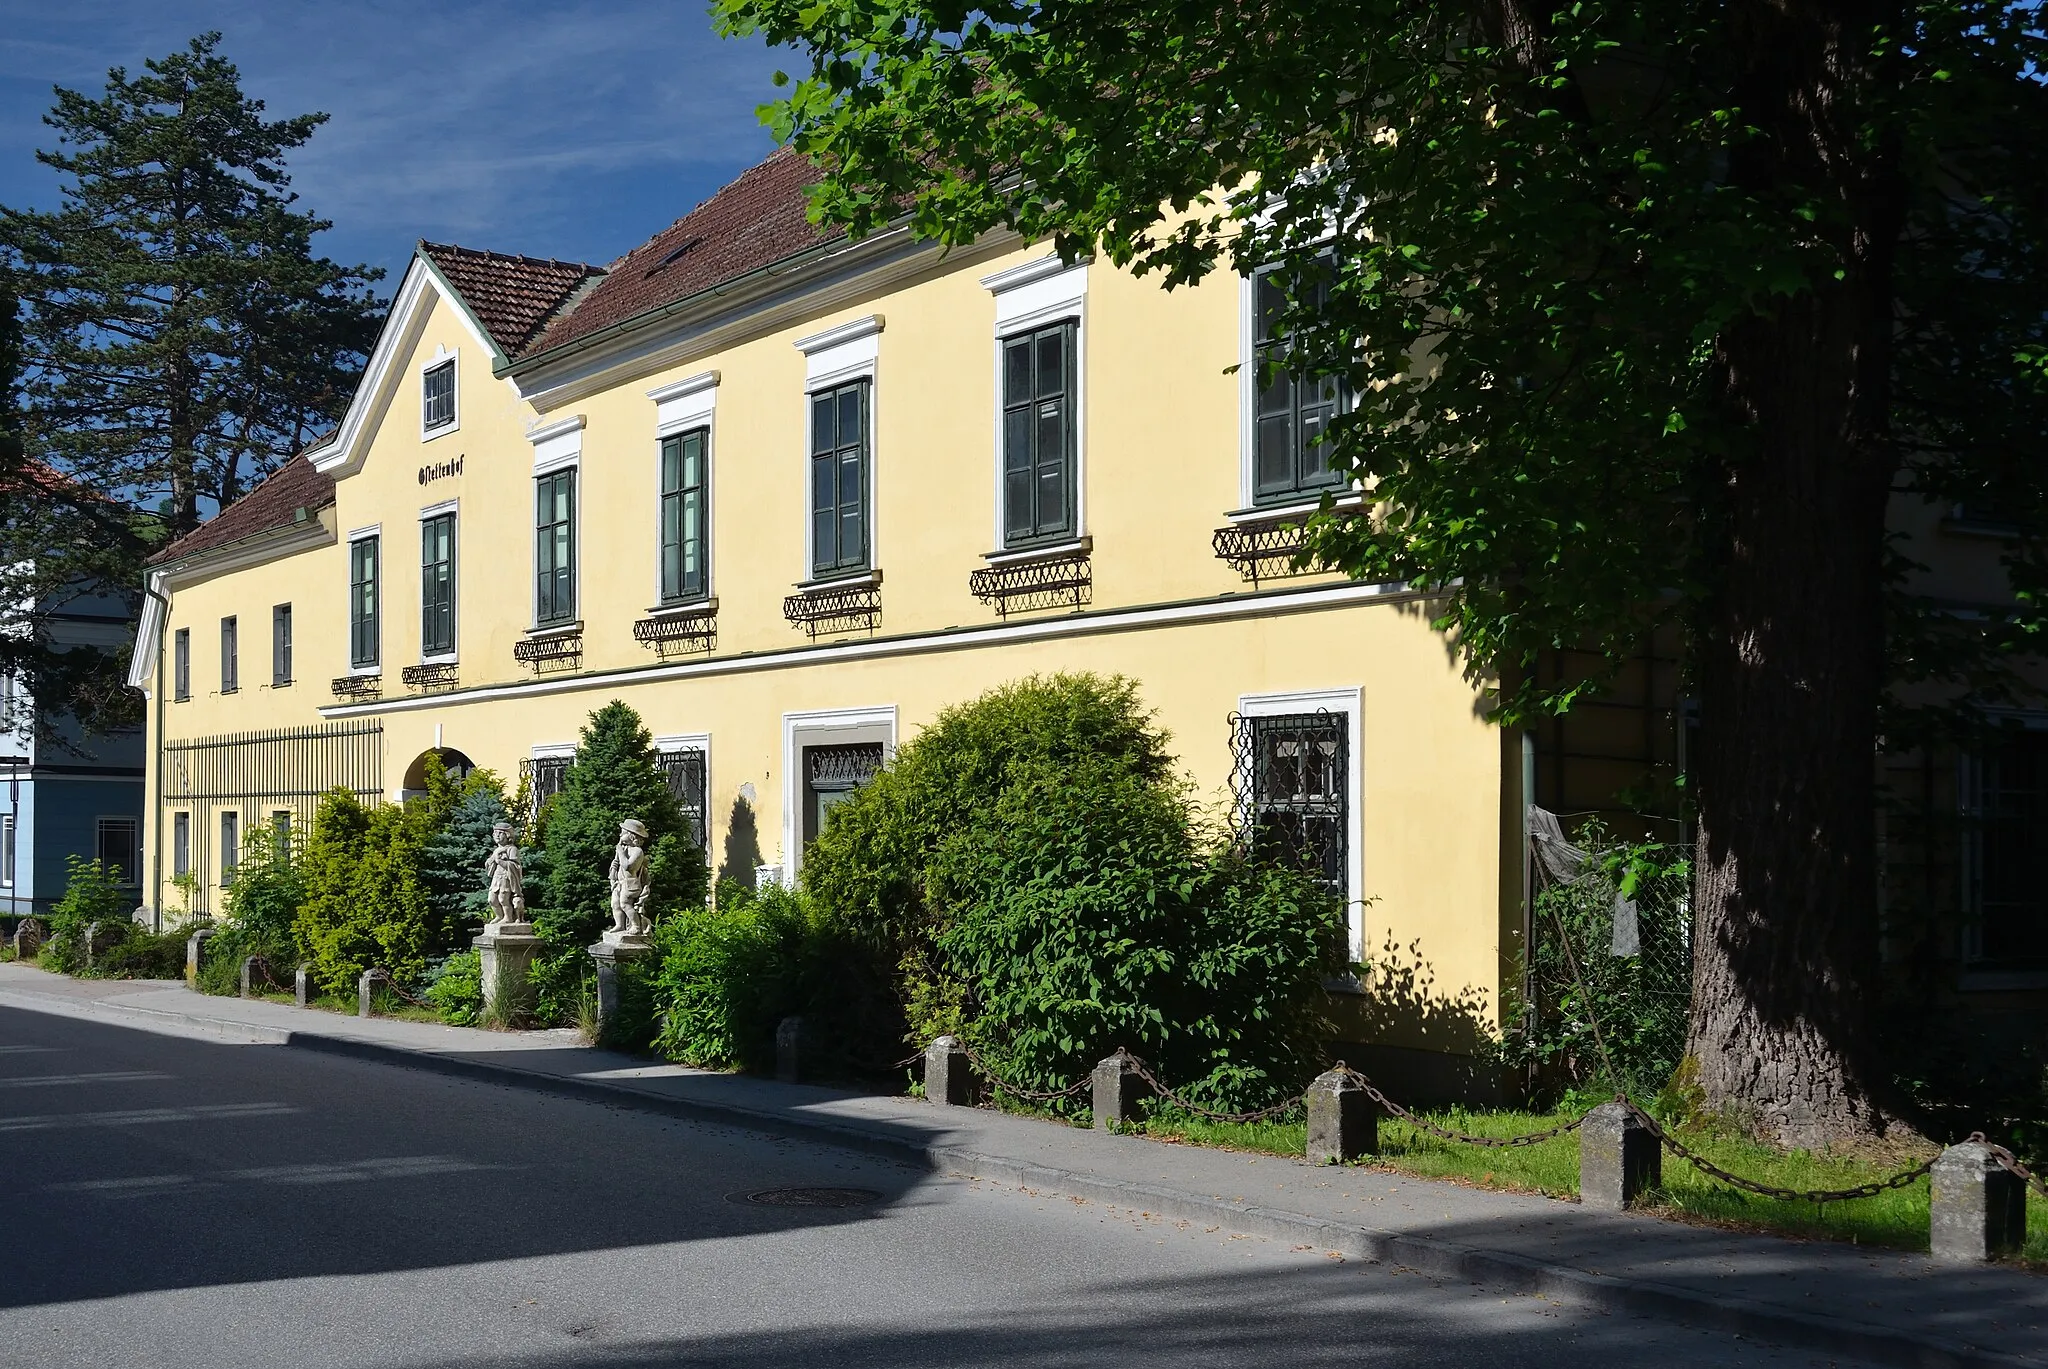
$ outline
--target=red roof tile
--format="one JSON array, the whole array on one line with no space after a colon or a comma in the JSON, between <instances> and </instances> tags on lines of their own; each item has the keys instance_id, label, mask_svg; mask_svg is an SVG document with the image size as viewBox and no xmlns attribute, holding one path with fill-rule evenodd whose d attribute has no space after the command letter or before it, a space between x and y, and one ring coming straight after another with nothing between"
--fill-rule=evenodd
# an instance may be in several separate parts
<instances>
[{"instance_id":1,"label":"red roof tile","mask_svg":"<svg viewBox=\"0 0 2048 1369\"><path fill-rule=\"evenodd\" d=\"M316 470L304 454L295 457L211 519L149 558L150 565L185 559L297 523L302 510L306 518L335 501L333 478Z\"/></svg>"},{"instance_id":2,"label":"red roof tile","mask_svg":"<svg viewBox=\"0 0 2048 1369\"><path fill-rule=\"evenodd\" d=\"M729 281L840 236L837 229L822 229L808 222L806 191L821 174L807 159L785 147L749 169L660 234L607 268L601 280L552 320L524 350L533 356Z\"/></svg>"},{"instance_id":3,"label":"red roof tile","mask_svg":"<svg viewBox=\"0 0 2048 1369\"><path fill-rule=\"evenodd\" d=\"M603 277L604 269L584 264L526 257L422 241L419 249L463 297L482 325L506 356L515 356L533 337L588 282Z\"/></svg>"}]
</instances>

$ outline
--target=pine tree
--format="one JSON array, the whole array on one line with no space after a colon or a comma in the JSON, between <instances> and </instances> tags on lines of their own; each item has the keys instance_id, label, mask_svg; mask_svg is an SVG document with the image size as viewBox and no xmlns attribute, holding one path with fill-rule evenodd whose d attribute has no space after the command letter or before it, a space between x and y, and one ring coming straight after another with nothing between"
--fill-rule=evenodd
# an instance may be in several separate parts
<instances>
[{"instance_id":1,"label":"pine tree","mask_svg":"<svg viewBox=\"0 0 2048 1369\"><path fill-rule=\"evenodd\" d=\"M81 583L139 587L144 556L238 496L335 421L343 411L376 326L375 269L343 266L313 252L313 238L331 225L296 208L283 161L328 117L317 113L271 121L209 32L135 75L116 67L99 97L61 88L46 119L59 144L37 158L66 179L57 210L0 209L0 257L21 309L22 435L28 460L0 455L0 491L10 496L0 527L0 601L40 605ZM31 670L44 696L73 698L87 726L119 721L130 696L116 688L79 693L68 677L112 677L112 651L56 652L39 630L0 640L0 664Z\"/></svg>"},{"instance_id":2,"label":"pine tree","mask_svg":"<svg viewBox=\"0 0 2048 1369\"><path fill-rule=\"evenodd\" d=\"M561 794L551 803L546 822L546 909L534 912L537 932L557 945L580 946L594 942L607 924L610 905L608 876L622 821L637 817L649 829L651 912L658 915L703 898L705 879L703 855L686 836L682 813L656 761L651 737L636 710L616 699L593 713L584 728Z\"/></svg>"},{"instance_id":3,"label":"pine tree","mask_svg":"<svg viewBox=\"0 0 2048 1369\"><path fill-rule=\"evenodd\" d=\"M375 948L360 936L352 915L369 836L371 812L347 789L336 789L321 797L305 852L306 897L293 924L293 938L323 991L341 996L354 990L357 976L372 963Z\"/></svg>"}]
</instances>

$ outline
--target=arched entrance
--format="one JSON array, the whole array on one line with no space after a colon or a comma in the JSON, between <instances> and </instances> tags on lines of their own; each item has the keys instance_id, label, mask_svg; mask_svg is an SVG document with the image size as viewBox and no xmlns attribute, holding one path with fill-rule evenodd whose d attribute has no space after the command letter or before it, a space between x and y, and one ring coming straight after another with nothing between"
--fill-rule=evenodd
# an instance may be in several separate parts
<instances>
[{"instance_id":1,"label":"arched entrance","mask_svg":"<svg viewBox=\"0 0 2048 1369\"><path fill-rule=\"evenodd\" d=\"M404 774L400 796L401 802L426 795L426 768L429 757L436 758L451 780L460 782L475 768L473 762L464 753L449 747L435 747L423 752L412 761Z\"/></svg>"}]
</instances>

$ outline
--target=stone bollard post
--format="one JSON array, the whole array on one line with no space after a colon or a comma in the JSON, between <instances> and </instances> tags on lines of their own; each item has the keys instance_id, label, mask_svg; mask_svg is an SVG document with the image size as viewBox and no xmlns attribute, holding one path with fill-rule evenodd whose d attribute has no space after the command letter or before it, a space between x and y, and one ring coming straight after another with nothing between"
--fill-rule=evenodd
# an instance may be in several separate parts
<instances>
[{"instance_id":1,"label":"stone bollard post","mask_svg":"<svg viewBox=\"0 0 2048 1369\"><path fill-rule=\"evenodd\" d=\"M367 1018L373 1016L373 1007L376 984L389 982L389 975L381 969L373 968L364 971L359 978L359 994L358 1017Z\"/></svg>"},{"instance_id":2,"label":"stone bollard post","mask_svg":"<svg viewBox=\"0 0 2048 1369\"><path fill-rule=\"evenodd\" d=\"M301 965L297 970L295 976L295 1004L301 1008L308 1007L313 996L313 990L309 966Z\"/></svg>"},{"instance_id":3,"label":"stone bollard post","mask_svg":"<svg viewBox=\"0 0 2048 1369\"><path fill-rule=\"evenodd\" d=\"M957 1039L950 1035L942 1035L934 1040L926 1051L924 1085L927 1100L937 1104L956 1106L972 1105L974 1088L968 1056Z\"/></svg>"},{"instance_id":4,"label":"stone bollard post","mask_svg":"<svg viewBox=\"0 0 2048 1369\"><path fill-rule=\"evenodd\" d=\"M1972 1141L1946 1147L1931 1170L1930 1253L1934 1259L1949 1262L1983 1262L2020 1248L2025 1236L2025 1181L1996 1162L1987 1143Z\"/></svg>"},{"instance_id":5,"label":"stone bollard post","mask_svg":"<svg viewBox=\"0 0 2048 1369\"><path fill-rule=\"evenodd\" d=\"M246 999L252 997L252 983L256 965L262 961L261 956L247 956L241 963L239 975L239 997Z\"/></svg>"},{"instance_id":6,"label":"stone bollard post","mask_svg":"<svg viewBox=\"0 0 2048 1369\"><path fill-rule=\"evenodd\" d=\"M187 940L186 964L185 975L188 987L196 989L198 976L200 971L205 943L215 935L214 928L202 926L193 931Z\"/></svg>"},{"instance_id":7,"label":"stone bollard post","mask_svg":"<svg viewBox=\"0 0 2048 1369\"><path fill-rule=\"evenodd\" d=\"M1100 1130L1135 1122L1142 1083L1136 1072L1136 1063L1121 1046L1115 1054L1101 1061L1092 1073L1094 1126Z\"/></svg>"},{"instance_id":8,"label":"stone bollard post","mask_svg":"<svg viewBox=\"0 0 2048 1369\"><path fill-rule=\"evenodd\" d=\"M1614 1211L1626 1209L1640 1194L1661 1184L1661 1147L1656 1137L1628 1107L1614 1101L1593 1108L1580 1127L1580 1176L1582 1204L1592 1208Z\"/></svg>"},{"instance_id":9,"label":"stone bollard post","mask_svg":"<svg viewBox=\"0 0 2048 1369\"><path fill-rule=\"evenodd\" d=\"M33 917L25 917L17 924L13 936L13 946L17 961L32 959L37 956L44 942L44 931L41 923Z\"/></svg>"},{"instance_id":10,"label":"stone bollard post","mask_svg":"<svg viewBox=\"0 0 2048 1369\"><path fill-rule=\"evenodd\" d=\"M776 1074L778 1081L795 1083L801 1081L803 1058L805 1054L806 1034L804 1019L800 1016L781 1018L776 1031Z\"/></svg>"},{"instance_id":11,"label":"stone bollard post","mask_svg":"<svg viewBox=\"0 0 2048 1369\"><path fill-rule=\"evenodd\" d=\"M1306 1160L1312 1164L1348 1163L1378 1151L1379 1108L1361 1084L1341 1065L1317 1077L1308 1088L1305 1099L1307 1127Z\"/></svg>"}]
</instances>

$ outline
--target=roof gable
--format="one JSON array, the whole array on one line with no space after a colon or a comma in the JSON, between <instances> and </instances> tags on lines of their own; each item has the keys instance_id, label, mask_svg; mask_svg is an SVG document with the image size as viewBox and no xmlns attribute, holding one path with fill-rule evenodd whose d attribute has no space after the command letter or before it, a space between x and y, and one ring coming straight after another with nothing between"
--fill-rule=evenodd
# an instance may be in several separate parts
<instances>
[{"instance_id":1,"label":"roof gable","mask_svg":"<svg viewBox=\"0 0 2048 1369\"><path fill-rule=\"evenodd\" d=\"M457 293L504 357L516 356L551 318L588 285L604 276L604 269L585 264L507 254L423 241L417 251L435 267L443 281Z\"/></svg>"}]
</instances>

